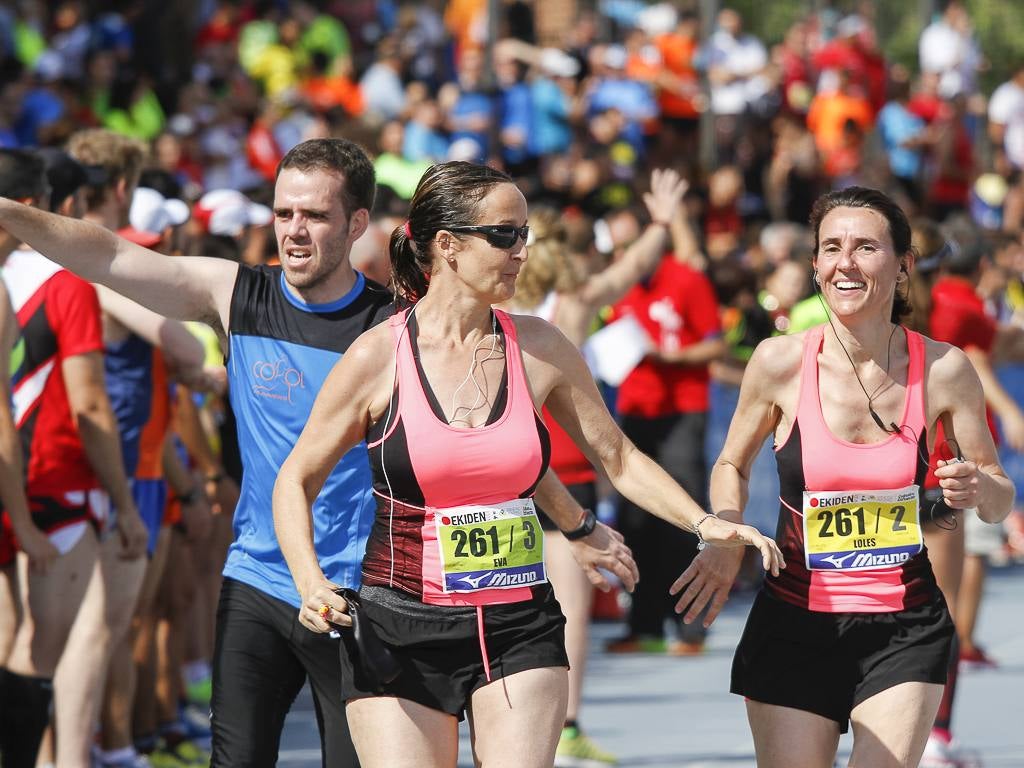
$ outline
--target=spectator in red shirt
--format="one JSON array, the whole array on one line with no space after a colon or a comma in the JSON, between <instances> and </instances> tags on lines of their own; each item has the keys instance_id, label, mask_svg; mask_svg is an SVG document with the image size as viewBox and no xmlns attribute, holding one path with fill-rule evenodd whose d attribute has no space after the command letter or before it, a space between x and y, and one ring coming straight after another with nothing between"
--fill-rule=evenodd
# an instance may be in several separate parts
<instances>
[{"instance_id":1,"label":"spectator in red shirt","mask_svg":"<svg viewBox=\"0 0 1024 768\"><path fill-rule=\"evenodd\" d=\"M707 469L704 456L704 442L709 404L709 363L723 355L727 346L721 333L719 309L712 285L705 275L669 255L665 257L652 276L633 288L615 307L615 316L632 315L648 334L655 351L642 360L623 382L618 393L618 410L622 417L622 429L635 445L659 464L700 503L707 500ZM681 626L679 639L665 646L664 623L667 617L678 622L668 591L677 574L680 555L686 567L697 552L694 543L624 499L619 512L619 525L644 577L634 590L627 637L609 643L608 651L623 652L666 649L671 653L689 655L702 650L706 633L700 621Z\"/></svg>"}]
</instances>

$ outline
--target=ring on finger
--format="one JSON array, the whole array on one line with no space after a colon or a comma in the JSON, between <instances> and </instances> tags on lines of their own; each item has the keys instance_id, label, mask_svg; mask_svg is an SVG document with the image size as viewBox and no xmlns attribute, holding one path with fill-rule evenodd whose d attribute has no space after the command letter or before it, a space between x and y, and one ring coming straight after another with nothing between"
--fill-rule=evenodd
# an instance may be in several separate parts
<instances>
[{"instance_id":1,"label":"ring on finger","mask_svg":"<svg viewBox=\"0 0 1024 768\"><path fill-rule=\"evenodd\" d=\"M329 615L331 611L331 607L326 604L322 604L317 611L321 618L325 619Z\"/></svg>"}]
</instances>

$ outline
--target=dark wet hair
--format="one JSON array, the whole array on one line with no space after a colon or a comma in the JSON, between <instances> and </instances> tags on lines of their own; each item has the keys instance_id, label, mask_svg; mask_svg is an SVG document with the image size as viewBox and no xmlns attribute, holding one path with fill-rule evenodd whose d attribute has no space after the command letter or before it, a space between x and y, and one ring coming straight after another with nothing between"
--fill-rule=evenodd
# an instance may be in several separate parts
<instances>
[{"instance_id":1,"label":"dark wet hair","mask_svg":"<svg viewBox=\"0 0 1024 768\"><path fill-rule=\"evenodd\" d=\"M295 146L283 157L278 166L276 176L280 176L282 171L292 168L302 171L319 170L339 174L343 177L342 200L347 216L360 209L372 210L376 187L374 165L361 146L351 141L337 138L309 139Z\"/></svg>"},{"instance_id":2,"label":"dark wet hair","mask_svg":"<svg viewBox=\"0 0 1024 768\"><path fill-rule=\"evenodd\" d=\"M45 173L45 164L43 158L30 150L18 149L0 149L0 195L9 198L31 198L38 202L45 196L48 190L48 185Z\"/></svg>"},{"instance_id":3,"label":"dark wet hair","mask_svg":"<svg viewBox=\"0 0 1024 768\"><path fill-rule=\"evenodd\" d=\"M433 259L429 246L437 231L451 227L476 224L481 200L497 185L514 182L509 176L488 166L462 161L454 161L434 165L425 172L417 187L410 204L408 222L396 228L392 233L389 246L393 288L397 298L411 304L423 297L426 292Z\"/></svg>"},{"instance_id":4,"label":"dark wet hair","mask_svg":"<svg viewBox=\"0 0 1024 768\"><path fill-rule=\"evenodd\" d=\"M813 205L809 222L814 236L814 255L818 252L820 226L826 215L836 208L866 208L874 211L885 217L894 248L903 269L903 255L913 251L911 237L911 228L906 215L897 203L884 193L876 189L856 186L853 186L827 193L819 197ZM891 321L895 323L899 322L912 311L906 288L902 294L898 283L894 296Z\"/></svg>"}]
</instances>

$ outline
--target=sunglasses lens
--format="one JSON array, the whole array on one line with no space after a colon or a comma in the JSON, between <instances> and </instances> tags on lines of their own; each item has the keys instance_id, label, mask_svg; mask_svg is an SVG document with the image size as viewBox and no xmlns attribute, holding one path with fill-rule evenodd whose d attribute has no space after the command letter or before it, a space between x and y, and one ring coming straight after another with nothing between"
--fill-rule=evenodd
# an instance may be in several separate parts
<instances>
[{"instance_id":1,"label":"sunglasses lens","mask_svg":"<svg viewBox=\"0 0 1024 768\"><path fill-rule=\"evenodd\" d=\"M494 226L491 231L487 233L487 239L490 244L498 248L506 249L512 247L518 238L518 233L517 228L507 225Z\"/></svg>"}]
</instances>

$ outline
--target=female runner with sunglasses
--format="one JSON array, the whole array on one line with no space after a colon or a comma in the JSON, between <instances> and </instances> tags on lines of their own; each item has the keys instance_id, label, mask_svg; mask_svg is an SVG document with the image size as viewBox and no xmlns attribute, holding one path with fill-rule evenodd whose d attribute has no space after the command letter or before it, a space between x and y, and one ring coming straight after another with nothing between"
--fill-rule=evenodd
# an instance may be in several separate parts
<instances>
[{"instance_id":1,"label":"female runner with sunglasses","mask_svg":"<svg viewBox=\"0 0 1024 768\"><path fill-rule=\"evenodd\" d=\"M324 587L309 536L310 505L329 470L345 451L367 440L379 509L364 561L359 624L370 627L397 661L400 672L392 681L372 680L360 649L343 634L343 695L357 753L364 768L456 765L459 718L469 712L475 761L482 766L551 766L566 710L567 677L562 615L544 574L542 536L530 496L547 466L550 442L539 412L544 405L625 495L712 544L759 547L767 570L777 573L782 564L776 545L753 529L708 516L660 469L626 442L605 408L588 369L574 345L546 322L532 317L512 317L491 306L513 297L517 273L527 256L527 202L508 176L484 166L455 162L433 166L421 180L411 204L409 221L393 233L390 247L395 287L411 307L362 336L341 360L321 390L307 426L278 477L273 504L282 548L305 600L299 619L314 631L328 631L328 620L345 624L344 611L318 609ZM594 524L592 512L580 524L583 531Z\"/></svg>"},{"instance_id":2,"label":"female runner with sunglasses","mask_svg":"<svg viewBox=\"0 0 1024 768\"><path fill-rule=\"evenodd\" d=\"M940 461L936 470L946 505L958 509L974 508L984 522L997 523L1009 513L1015 491L1000 465L985 419L983 390L969 359L958 349L909 331L898 323L908 308L904 294L914 259L909 222L896 204L877 190L853 187L819 197L812 211L815 277L831 322L796 335L768 339L758 347L748 367L726 443L711 476L711 505L724 518L741 521L750 467L765 438L774 433L781 491L777 535L789 568L768 578L754 603L734 660L731 691L745 696L759 768L827 768L833 765L840 734L853 722L854 744L850 766L918 766L942 693L954 629L923 545L921 487L928 468L928 447L938 422L960 446L966 461ZM729 553L706 549L675 584L691 620L710 601L709 623L720 610L740 560Z\"/></svg>"}]
</instances>

